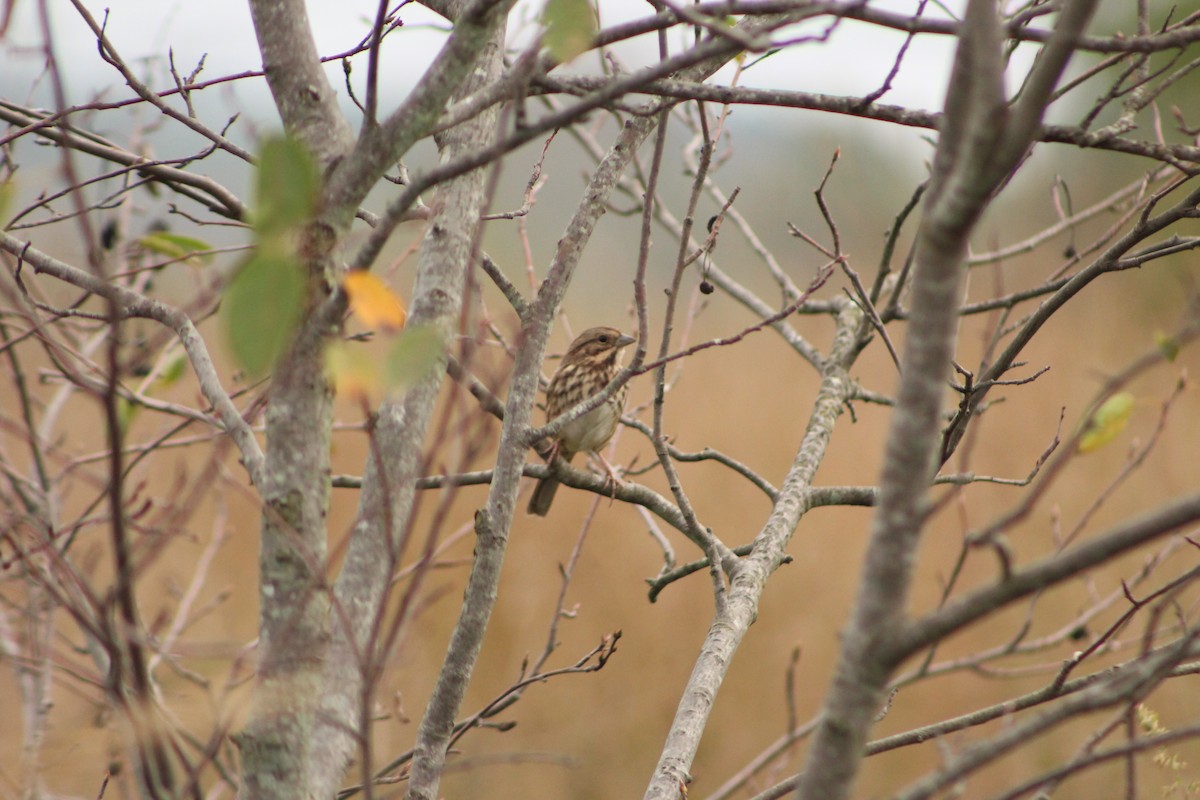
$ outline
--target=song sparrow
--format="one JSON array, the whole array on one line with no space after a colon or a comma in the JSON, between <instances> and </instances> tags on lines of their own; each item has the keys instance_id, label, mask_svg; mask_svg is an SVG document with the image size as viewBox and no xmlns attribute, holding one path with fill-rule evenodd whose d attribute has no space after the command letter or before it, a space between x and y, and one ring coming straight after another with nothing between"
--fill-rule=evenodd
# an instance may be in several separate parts
<instances>
[{"instance_id":1,"label":"song sparrow","mask_svg":"<svg viewBox=\"0 0 1200 800\"><path fill-rule=\"evenodd\" d=\"M586 330L573 341L551 381L547 391L546 416L549 422L582 401L600 392L616 374L620 366L621 350L636 340L610 327L597 327ZM591 452L599 458L615 481L615 475L598 451L613 435L626 399L627 387L623 385L612 397L587 413L563 426L558 433L550 461L557 455L569 463L577 452ZM549 476L539 480L530 499L528 513L546 516L560 482L554 476Z\"/></svg>"}]
</instances>

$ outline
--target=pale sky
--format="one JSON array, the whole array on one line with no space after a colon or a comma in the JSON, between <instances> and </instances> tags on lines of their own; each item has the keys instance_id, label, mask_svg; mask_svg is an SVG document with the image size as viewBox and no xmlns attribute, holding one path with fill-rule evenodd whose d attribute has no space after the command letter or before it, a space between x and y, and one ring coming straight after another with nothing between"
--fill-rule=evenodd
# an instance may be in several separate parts
<instances>
[{"instance_id":1,"label":"pale sky","mask_svg":"<svg viewBox=\"0 0 1200 800\"><path fill-rule=\"evenodd\" d=\"M109 10L107 33L128 61L139 64L139 71L156 76L151 85L162 85L167 54L173 50L178 69L186 75L204 53L208 55L202 79L259 68L247 4L242 0L111 0L86 3L98 20ZM743 80L744 84L843 94L863 94L876 88L884 79L904 38L898 33L847 21L823 44L804 45L764 61ZM67 2L49 2L57 52L65 66L72 102L85 102L93 93L107 87L119 96L129 91L114 85L115 73L98 60L94 37ZM393 46L384 49L385 101L398 99L439 47L444 35L429 27L442 21L414 3L401 12L407 28L390 40ZM940 106L953 46L950 37L925 37L914 42L892 92L883 101L934 109ZM307 4L321 54L332 54L349 49L365 35L376 4L365 0L320 0ZM24 86L42 65L36 1L16 3L16 18L3 47L9 79L5 91L12 92L14 78ZM601 13L606 24L649 14L649 5L635 0L602 0ZM652 38L617 49L631 69L654 58ZM245 82L237 89L240 100L254 104L266 93L261 81ZM513 20L535 20L541 1L520 7ZM874 6L909 12L916 4L910 0L892 0ZM337 87L343 87L342 67L336 63L328 67ZM571 68L592 69L595 56L585 56ZM510 39L521 36L519 21L510 30ZM143 59L157 59L158 66L152 69ZM814 33L826 23L806 29Z\"/></svg>"}]
</instances>

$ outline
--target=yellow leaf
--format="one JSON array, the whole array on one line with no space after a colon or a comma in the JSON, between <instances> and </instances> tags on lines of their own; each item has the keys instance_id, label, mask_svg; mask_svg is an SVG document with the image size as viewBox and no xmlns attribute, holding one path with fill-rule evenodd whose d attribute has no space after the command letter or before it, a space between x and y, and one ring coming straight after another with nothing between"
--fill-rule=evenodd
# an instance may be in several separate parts
<instances>
[{"instance_id":1,"label":"yellow leaf","mask_svg":"<svg viewBox=\"0 0 1200 800\"><path fill-rule=\"evenodd\" d=\"M1110 397L1099 406L1088 421L1079 440L1078 449L1079 453L1088 453L1110 442L1123 431L1127 424L1135 403L1134 395L1122 391Z\"/></svg>"},{"instance_id":2,"label":"yellow leaf","mask_svg":"<svg viewBox=\"0 0 1200 800\"><path fill-rule=\"evenodd\" d=\"M404 325L406 314L400 299L385 283L374 274L363 270L353 270L347 274L343 282L343 287L349 297L352 311L364 325L389 331L396 331Z\"/></svg>"},{"instance_id":3,"label":"yellow leaf","mask_svg":"<svg viewBox=\"0 0 1200 800\"><path fill-rule=\"evenodd\" d=\"M380 394L382 387L382 373L366 349L360 346L348 346L345 342L335 341L327 346L325 355L327 372L335 386L337 393L367 401Z\"/></svg>"},{"instance_id":4,"label":"yellow leaf","mask_svg":"<svg viewBox=\"0 0 1200 800\"><path fill-rule=\"evenodd\" d=\"M0 182L0 219L6 215L7 209L15 195L15 183L11 181Z\"/></svg>"}]
</instances>

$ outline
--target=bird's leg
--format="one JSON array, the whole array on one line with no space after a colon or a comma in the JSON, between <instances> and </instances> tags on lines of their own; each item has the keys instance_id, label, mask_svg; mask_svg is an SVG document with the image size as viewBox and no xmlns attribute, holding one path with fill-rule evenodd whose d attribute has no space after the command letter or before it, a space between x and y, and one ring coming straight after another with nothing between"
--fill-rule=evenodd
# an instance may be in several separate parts
<instances>
[{"instance_id":1,"label":"bird's leg","mask_svg":"<svg viewBox=\"0 0 1200 800\"><path fill-rule=\"evenodd\" d=\"M552 464L559 453L561 441L558 437L553 437L551 440L551 444L546 456L546 461L547 465Z\"/></svg>"},{"instance_id":2,"label":"bird's leg","mask_svg":"<svg viewBox=\"0 0 1200 800\"><path fill-rule=\"evenodd\" d=\"M592 455L596 457L602 465L606 473L606 486L611 486L611 499L615 500L616 489L621 485L621 481L619 477L619 468L612 466L599 451L593 451Z\"/></svg>"}]
</instances>

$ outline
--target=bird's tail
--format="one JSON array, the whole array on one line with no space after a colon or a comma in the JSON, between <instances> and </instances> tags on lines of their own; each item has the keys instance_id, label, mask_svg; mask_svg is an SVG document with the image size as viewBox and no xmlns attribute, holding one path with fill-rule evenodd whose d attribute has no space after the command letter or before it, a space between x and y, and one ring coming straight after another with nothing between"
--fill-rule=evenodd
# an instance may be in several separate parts
<instances>
[{"instance_id":1,"label":"bird's tail","mask_svg":"<svg viewBox=\"0 0 1200 800\"><path fill-rule=\"evenodd\" d=\"M530 498L527 509L528 513L540 516L546 516L553 500L560 483L557 479L548 476L539 480L536 485Z\"/></svg>"}]
</instances>

